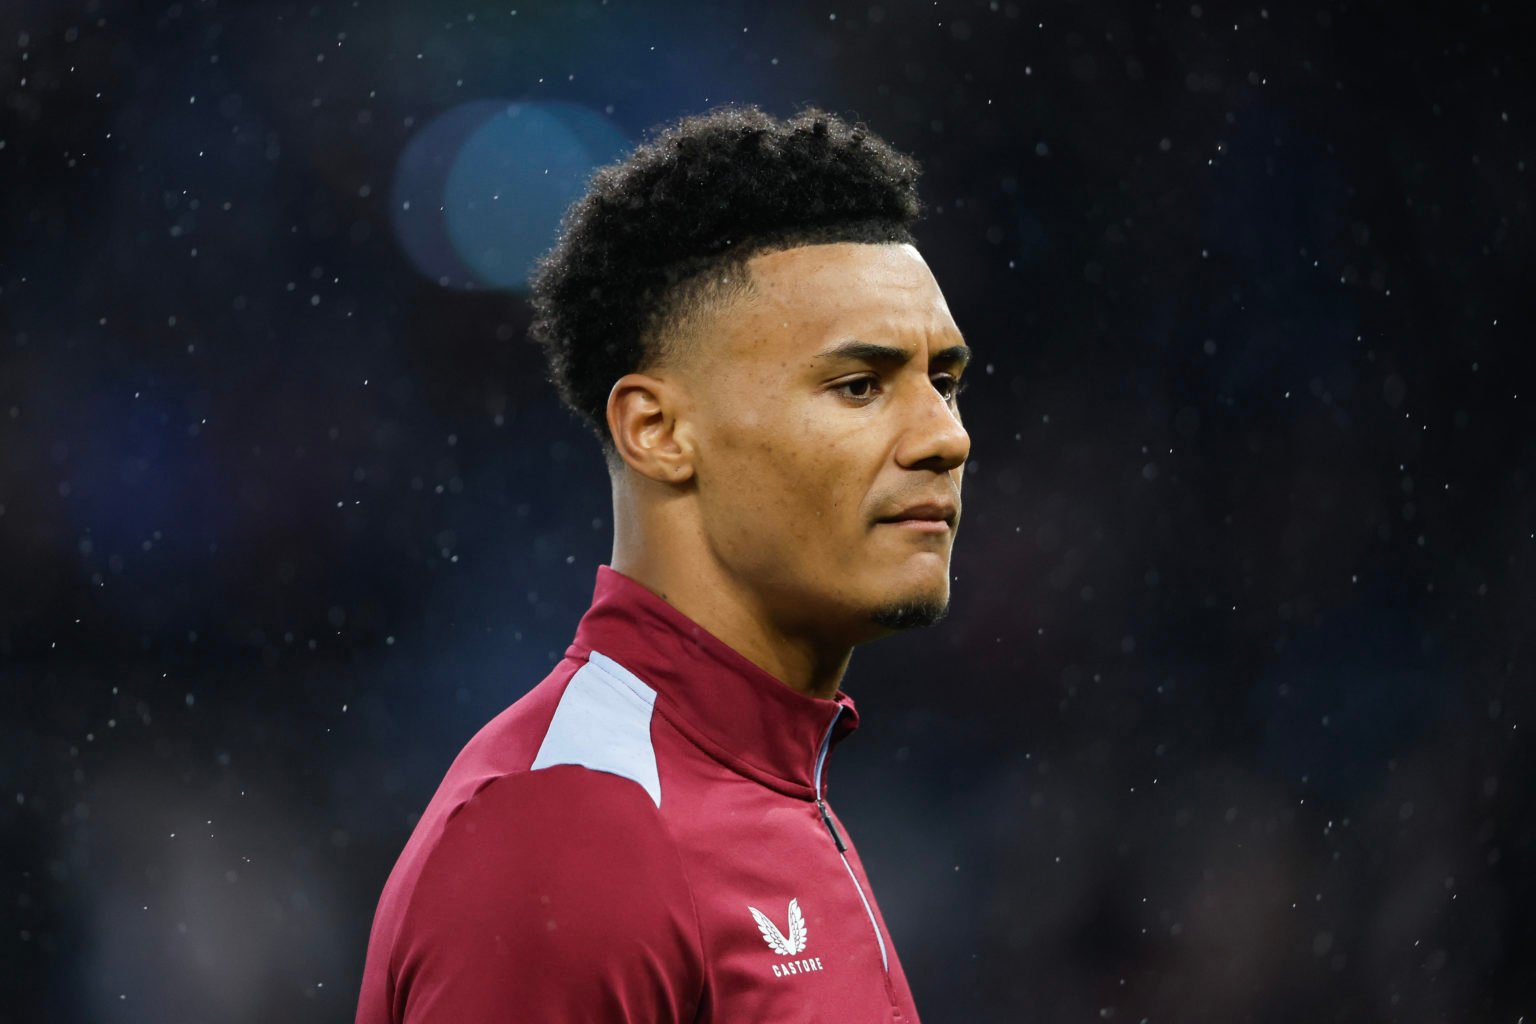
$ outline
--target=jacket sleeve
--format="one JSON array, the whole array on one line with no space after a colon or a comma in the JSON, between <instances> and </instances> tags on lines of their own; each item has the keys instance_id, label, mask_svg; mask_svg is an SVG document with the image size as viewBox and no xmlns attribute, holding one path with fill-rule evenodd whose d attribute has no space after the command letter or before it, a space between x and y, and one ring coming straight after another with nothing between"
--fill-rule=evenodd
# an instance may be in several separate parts
<instances>
[{"instance_id":1,"label":"jacket sleeve","mask_svg":"<svg viewBox=\"0 0 1536 1024\"><path fill-rule=\"evenodd\" d=\"M405 911L395 949L394 1019L411 1024L471 1024L475 1022L692 1022L704 986L704 963L692 893L671 836L647 792L631 780L577 766L558 766L491 780L453 814L427 857Z\"/></svg>"}]
</instances>

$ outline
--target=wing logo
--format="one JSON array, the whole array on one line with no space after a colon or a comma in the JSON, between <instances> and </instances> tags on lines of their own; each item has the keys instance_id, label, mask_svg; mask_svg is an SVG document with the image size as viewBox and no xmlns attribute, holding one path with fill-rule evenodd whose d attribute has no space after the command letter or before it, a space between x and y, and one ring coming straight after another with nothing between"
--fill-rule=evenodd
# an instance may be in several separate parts
<instances>
[{"instance_id":1,"label":"wing logo","mask_svg":"<svg viewBox=\"0 0 1536 1024\"><path fill-rule=\"evenodd\" d=\"M773 921L755 907L748 907L755 920L763 938L770 949L781 956L795 956L805 949L807 941L807 930L805 920L796 898L791 900L788 906L788 936L781 932Z\"/></svg>"}]
</instances>

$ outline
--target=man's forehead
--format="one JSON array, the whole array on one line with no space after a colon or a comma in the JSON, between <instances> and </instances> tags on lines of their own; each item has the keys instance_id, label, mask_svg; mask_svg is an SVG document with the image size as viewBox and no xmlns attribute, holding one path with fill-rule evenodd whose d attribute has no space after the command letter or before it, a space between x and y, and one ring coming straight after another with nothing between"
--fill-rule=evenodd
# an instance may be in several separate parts
<instances>
[{"instance_id":1,"label":"man's forehead","mask_svg":"<svg viewBox=\"0 0 1536 1024\"><path fill-rule=\"evenodd\" d=\"M809 286L836 285L844 286L856 280L873 287L912 288L925 284L936 287L925 262L915 247L905 243L869 243L838 242L798 246L761 253L748 260L748 266L759 287L778 289Z\"/></svg>"},{"instance_id":2,"label":"man's forehead","mask_svg":"<svg viewBox=\"0 0 1536 1024\"><path fill-rule=\"evenodd\" d=\"M745 312L752 323L741 325L759 342L776 326L792 348L814 350L835 336L892 335L919 337L929 335L947 344L958 340L958 333L936 280L914 246L895 243L829 243L775 251L754 257L748 265L753 277L753 300Z\"/></svg>"}]
</instances>

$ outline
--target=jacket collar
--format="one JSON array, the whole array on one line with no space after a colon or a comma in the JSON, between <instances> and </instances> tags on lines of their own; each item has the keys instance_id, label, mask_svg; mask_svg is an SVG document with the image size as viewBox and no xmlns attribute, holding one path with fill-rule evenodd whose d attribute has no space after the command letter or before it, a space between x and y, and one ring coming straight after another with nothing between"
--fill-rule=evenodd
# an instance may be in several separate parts
<instances>
[{"instance_id":1,"label":"jacket collar","mask_svg":"<svg viewBox=\"0 0 1536 1024\"><path fill-rule=\"evenodd\" d=\"M787 794L813 800L817 795L813 783L822 748L831 728L829 750L857 728L858 715L852 698L840 690L832 700L811 697L794 690L704 629L645 586L604 564L598 567L592 604L581 620L566 656L584 661L594 649L618 662L657 690L656 711L710 755L740 773ZM827 779L824 763L820 780L824 797Z\"/></svg>"}]
</instances>

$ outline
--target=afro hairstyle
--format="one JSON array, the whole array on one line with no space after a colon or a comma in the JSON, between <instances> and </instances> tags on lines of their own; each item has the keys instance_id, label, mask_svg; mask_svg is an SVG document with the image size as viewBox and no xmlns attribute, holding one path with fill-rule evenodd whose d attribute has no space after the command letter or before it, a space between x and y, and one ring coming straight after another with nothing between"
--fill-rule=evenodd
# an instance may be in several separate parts
<instances>
[{"instance_id":1,"label":"afro hairstyle","mask_svg":"<svg viewBox=\"0 0 1536 1024\"><path fill-rule=\"evenodd\" d=\"M614 383L625 374L655 367L680 352L676 328L714 303L752 290L745 262L763 252L832 242L909 243L921 209L916 187L920 166L866 128L814 107L782 120L751 106L731 105L685 118L664 127L620 161L597 169L585 194L565 212L558 241L536 264L531 283L531 338L543 348L550 376L563 402L594 430L610 458L614 451L606 420L607 399Z\"/></svg>"}]
</instances>

